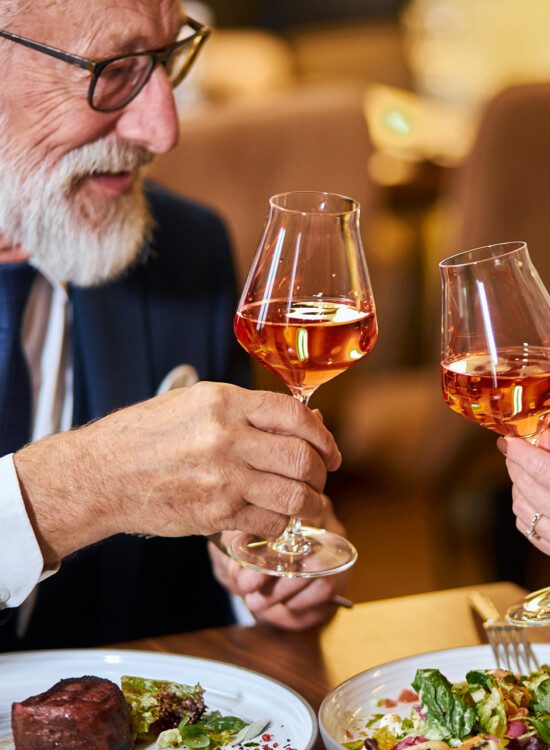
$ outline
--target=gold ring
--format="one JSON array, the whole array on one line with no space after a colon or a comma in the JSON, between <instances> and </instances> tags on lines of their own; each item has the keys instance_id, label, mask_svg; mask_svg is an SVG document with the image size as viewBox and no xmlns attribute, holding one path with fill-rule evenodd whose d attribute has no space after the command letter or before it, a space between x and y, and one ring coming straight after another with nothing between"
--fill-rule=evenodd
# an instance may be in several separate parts
<instances>
[{"instance_id":1,"label":"gold ring","mask_svg":"<svg viewBox=\"0 0 550 750\"><path fill-rule=\"evenodd\" d=\"M536 529L536 525L542 516L543 515L539 513L535 513L532 519L531 524L529 528L525 530L524 534L528 539L537 538Z\"/></svg>"}]
</instances>

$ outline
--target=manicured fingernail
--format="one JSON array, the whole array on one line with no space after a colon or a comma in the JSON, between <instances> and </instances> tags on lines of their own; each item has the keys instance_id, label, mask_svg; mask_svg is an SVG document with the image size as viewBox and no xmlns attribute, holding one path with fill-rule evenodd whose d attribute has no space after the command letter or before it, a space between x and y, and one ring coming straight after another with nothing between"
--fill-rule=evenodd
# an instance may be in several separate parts
<instances>
[{"instance_id":1,"label":"manicured fingernail","mask_svg":"<svg viewBox=\"0 0 550 750\"><path fill-rule=\"evenodd\" d=\"M499 437L497 441L497 447L500 452L504 455L506 456L507 454L507 442L505 438L503 437Z\"/></svg>"},{"instance_id":2,"label":"manicured fingernail","mask_svg":"<svg viewBox=\"0 0 550 750\"><path fill-rule=\"evenodd\" d=\"M322 414L319 409L316 409L312 410L312 412L320 421L324 423L323 415Z\"/></svg>"}]
</instances>

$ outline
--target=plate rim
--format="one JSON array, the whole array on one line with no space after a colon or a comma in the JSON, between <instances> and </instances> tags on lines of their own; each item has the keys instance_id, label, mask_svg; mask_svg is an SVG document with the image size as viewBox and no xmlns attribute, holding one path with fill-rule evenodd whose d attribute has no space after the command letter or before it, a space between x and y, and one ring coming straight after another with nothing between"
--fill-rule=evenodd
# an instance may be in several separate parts
<instances>
[{"instance_id":1,"label":"plate rim","mask_svg":"<svg viewBox=\"0 0 550 750\"><path fill-rule=\"evenodd\" d=\"M337 685L326 695L320 705L318 713L318 719L319 729L322 735L325 733L344 750L346 749L336 740L330 735L324 723L322 715L330 699L336 691L357 679L364 676L372 671L378 670L384 667L395 665L419 657L428 657L446 652L459 652L472 649L487 651L492 651L490 644L471 644L462 646L444 648L421 652L401 657L376 664L348 678ZM538 646L546 646L550 648L550 640L545 642L540 642L530 643L536 652Z\"/></svg>"},{"instance_id":2,"label":"plate rim","mask_svg":"<svg viewBox=\"0 0 550 750\"><path fill-rule=\"evenodd\" d=\"M28 661L37 656L59 656L63 654L80 655L96 654L103 655L109 654L117 656L130 654L163 657L171 657L206 662L210 664L223 666L249 673L275 684L290 694L302 704L310 718L312 733L310 740L303 750L313 750L314 746L319 734L319 728L317 716L314 710L307 700L293 688L278 680L261 672L229 662L225 662L220 660L172 652L154 651L143 649L125 649L105 647L65 649L47 649L0 653L0 668L8 662L21 660Z\"/></svg>"}]
</instances>

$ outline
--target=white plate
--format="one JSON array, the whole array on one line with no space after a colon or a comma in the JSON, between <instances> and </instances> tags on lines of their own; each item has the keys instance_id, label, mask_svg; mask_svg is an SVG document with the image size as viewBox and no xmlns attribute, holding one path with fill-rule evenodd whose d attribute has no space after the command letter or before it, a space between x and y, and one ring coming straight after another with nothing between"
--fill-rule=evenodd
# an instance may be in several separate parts
<instances>
[{"instance_id":1,"label":"white plate","mask_svg":"<svg viewBox=\"0 0 550 750\"><path fill-rule=\"evenodd\" d=\"M120 677L125 674L192 684L199 682L205 689L205 702L209 709L220 710L223 714L235 715L248 721L268 719L272 722L267 731L279 745L279 750L289 747L299 750L311 750L317 735L317 727L314 713L309 704L294 691L280 683L262 675L239 667L215 661L177 655L126 650L54 650L50 651L14 653L0 656L0 726L5 728L0 733L0 747L4 750L14 748L9 731L9 719L12 703L44 691L62 678L92 675L107 678L120 685Z\"/></svg>"},{"instance_id":2,"label":"white plate","mask_svg":"<svg viewBox=\"0 0 550 750\"><path fill-rule=\"evenodd\" d=\"M380 698L396 699L404 688L410 688L417 669L422 668L437 668L452 682L463 680L467 672L472 668L489 669L496 667L491 646L483 645L430 652L390 662L365 671L351 678L337 687L324 699L319 711L319 724L326 750L342 750L341 742L360 737L358 733L346 738L346 730L356 731L362 727L370 715L385 710L375 705ZM550 644L535 644L533 648L540 663L550 663ZM400 703L397 707L386 710L404 715L410 715L411 704Z\"/></svg>"}]
</instances>

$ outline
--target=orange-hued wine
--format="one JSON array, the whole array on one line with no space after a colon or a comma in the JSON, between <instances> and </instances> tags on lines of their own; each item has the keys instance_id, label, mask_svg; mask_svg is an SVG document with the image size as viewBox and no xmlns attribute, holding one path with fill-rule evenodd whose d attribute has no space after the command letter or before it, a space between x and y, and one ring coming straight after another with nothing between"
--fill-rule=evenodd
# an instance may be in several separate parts
<instances>
[{"instance_id":1,"label":"orange-hued wine","mask_svg":"<svg viewBox=\"0 0 550 750\"><path fill-rule=\"evenodd\" d=\"M524 346L499 350L495 365L489 351L479 352L442 363L442 386L444 400L453 410L469 419L502 435L533 438L547 425L550 413L550 348Z\"/></svg>"},{"instance_id":2,"label":"orange-hued wine","mask_svg":"<svg viewBox=\"0 0 550 750\"><path fill-rule=\"evenodd\" d=\"M234 326L236 337L245 350L286 383L291 389L310 391L339 374L370 352L376 343L377 335L376 317L372 308L357 309L350 301L328 299L282 300L273 299L243 306L235 316Z\"/></svg>"}]
</instances>

